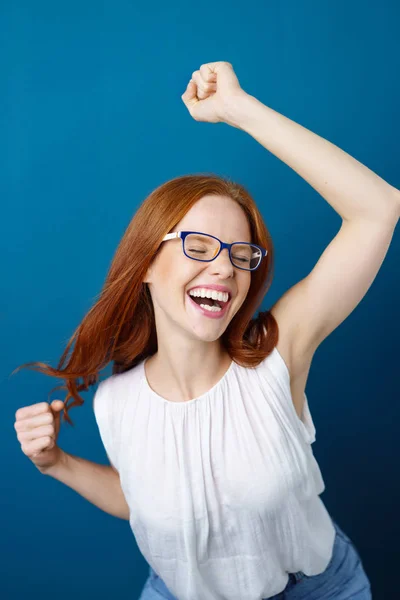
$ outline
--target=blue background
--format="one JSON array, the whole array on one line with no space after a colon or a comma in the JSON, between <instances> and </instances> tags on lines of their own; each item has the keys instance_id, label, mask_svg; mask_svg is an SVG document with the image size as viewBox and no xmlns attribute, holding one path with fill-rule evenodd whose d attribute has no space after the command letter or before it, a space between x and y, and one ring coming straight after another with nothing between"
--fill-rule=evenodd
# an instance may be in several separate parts
<instances>
[{"instance_id":1,"label":"blue background","mask_svg":"<svg viewBox=\"0 0 400 600\"><path fill-rule=\"evenodd\" d=\"M175 176L202 171L229 176L244 184L253 195L272 234L276 250L276 277L261 309L266 310L292 285L308 274L341 225L341 218L303 179L244 132L226 125L195 122L180 99L193 72L206 62L225 60L231 62L243 88L267 105L338 145L399 189L399 5L394 0L317 3L313 1L200 2L83 2L3 0L0 7L1 70L0 121L2 295L0 299L1 343L2 457L0 596L6 600L30 598L138 598L149 571L126 521L111 517L56 480L41 475L22 452L13 427L17 408L60 397L56 391L48 398L49 389L62 382L25 369L10 378L10 372L23 362L41 360L56 366L67 341L99 293L116 247L137 207L154 188ZM371 289L350 317L324 341L315 354L306 390L317 431L317 441L313 447L327 486L321 499L359 549L377 600L395 596L399 557L399 337L399 269L400 236L396 230L389 252ZM83 407L70 412L76 428L62 426L58 444L69 453L107 464L92 410L92 389Z\"/></svg>"}]
</instances>

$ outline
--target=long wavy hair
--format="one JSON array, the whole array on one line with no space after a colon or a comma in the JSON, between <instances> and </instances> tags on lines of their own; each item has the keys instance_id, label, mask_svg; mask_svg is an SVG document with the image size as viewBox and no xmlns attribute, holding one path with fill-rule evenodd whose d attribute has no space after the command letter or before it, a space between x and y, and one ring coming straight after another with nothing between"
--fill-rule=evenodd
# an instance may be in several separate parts
<instances>
[{"instance_id":1,"label":"long wavy hair","mask_svg":"<svg viewBox=\"0 0 400 600\"><path fill-rule=\"evenodd\" d=\"M266 248L268 252L258 269L251 273L251 283L246 299L221 336L221 342L233 361L244 367L255 367L272 352L278 340L279 332L277 323L270 311L260 312L257 318L253 318L271 284L273 275L274 251L271 237L255 202L243 186L227 178L211 174L195 174L178 177L163 184L150 193L137 210L127 228L117 248L102 289L70 339L56 369L42 362L24 363L12 372L27 368L65 380L65 385L56 386L49 394L56 389L64 389L68 392L64 402L64 420L74 425L68 414L70 407L83 405L84 401L78 392L98 383L100 371L112 361L112 374L124 373L157 351L157 338L153 305L148 287L143 282L147 270L160 248L163 237L172 230L198 200L209 194L229 197L240 205L248 218L252 242ZM68 359L68 354L74 341L74 347Z\"/></svg>"}]
</instances>

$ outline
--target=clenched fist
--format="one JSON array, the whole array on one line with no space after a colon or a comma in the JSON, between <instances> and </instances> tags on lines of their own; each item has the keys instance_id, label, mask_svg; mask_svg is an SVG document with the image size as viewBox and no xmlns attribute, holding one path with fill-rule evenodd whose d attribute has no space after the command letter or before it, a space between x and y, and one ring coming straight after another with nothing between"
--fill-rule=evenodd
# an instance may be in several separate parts
<instances>
[{"instance_id":1,"label":"clenched fist","mask_svg":"<svg viewBox=\"0 0 400 600\"><path fill-rule=\"evenodd\" d=\"M226 116L230 106L240 97L246 94L240 85L232 66L229 62L222 61L203 64L200 69L192 73L192 78L189 82L186 90L181 97L191 116L197 121L201 121L214 123L221 122L225 122Z\"/></svg>"},{"instance_id":2,"label":"clenched fist","mask_svg":"<svg viewBox=\"0 0 400 600\"><path fill-rule=\"evenodd\" d=\"M60 417L61 411L64 407L64 402L60 400L54 400L51 404L43 402L23 407L16 411L14 427L17 433L18 440L21 444L22 451L35 465L42 472L55 465L61 459L62 451L56 444L60 427Z\"/></svg>"}]
</instances>

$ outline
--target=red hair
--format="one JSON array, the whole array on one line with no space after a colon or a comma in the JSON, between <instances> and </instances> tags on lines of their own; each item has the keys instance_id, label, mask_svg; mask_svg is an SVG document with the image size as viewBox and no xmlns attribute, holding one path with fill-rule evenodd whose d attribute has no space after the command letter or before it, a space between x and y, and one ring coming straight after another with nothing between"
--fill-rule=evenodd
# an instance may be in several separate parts
<instances>
[{"instance_id":1,"label":"red hair","mask_svg":"<svg viewBox=\"0 0 400 600\"><path fill-rule=\"evenodd\" d=\"M52 389L67 389L64 410L64 419L73 425L68 413L69 408L85 403L78 392L87 389L98 382L100 371L113 360L112 374L121 373L130 369L157 351L157 340L154 313L150 293L143 281L148 268L160 247L162 238L171 231L197 201L208 194L230 197L240 205L248 218L252 242L268 250L258 269L251 273L251 283L246 299L221 336L221 342L233 361L245 367L255 367L272 352L278 340L279 332L277 323L270 311L260 312L257 318L253 318L272 282L274 251L271 237L256 204L244 187L226 178L211 174L198 174L181 176L166 182L150 193L137 210L127 228L117 248L102 290L70 339L57 367L53 367L41 362L23 363L13 373L23 368L30 368L50 376L64 379L66 384ZM67 356L74 341L76 345L67 361ZM263 327L268 330L268 340ZM70 397L72 402L67 406Z\"/></svg>"}]
</instances>

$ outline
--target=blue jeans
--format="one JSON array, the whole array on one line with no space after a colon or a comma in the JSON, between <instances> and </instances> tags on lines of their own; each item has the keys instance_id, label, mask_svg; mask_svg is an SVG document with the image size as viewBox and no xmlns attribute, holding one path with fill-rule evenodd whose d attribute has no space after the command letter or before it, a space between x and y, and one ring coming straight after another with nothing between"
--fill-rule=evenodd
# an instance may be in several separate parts
<instances>
[{"instance_id":1,"label":"blue jeans","mask_svg":"<svg viewBox=\"0 0 400 600\"><path fill-rule=\"evenodd\" d=\"M357 550L352 542L334 520L333 522L336 532L332 558L324 572L318 575L308 576L302 572L290 573L286 588L281 592L264 600L322 600L326 599L333 600L372 600L370 582L364 570L362 562ZM178 600L169 591L160 577L150 568L150 574L141 593L139 600Z\"/></svg>"}]
</instances>

